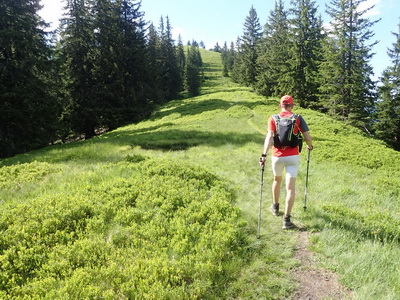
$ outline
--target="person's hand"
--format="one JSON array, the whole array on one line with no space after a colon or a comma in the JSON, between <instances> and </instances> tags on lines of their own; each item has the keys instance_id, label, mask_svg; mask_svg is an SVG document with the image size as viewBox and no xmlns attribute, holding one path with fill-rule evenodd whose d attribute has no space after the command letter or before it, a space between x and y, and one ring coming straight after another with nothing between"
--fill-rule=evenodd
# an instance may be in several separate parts
<instances>
[{"instance_id":1,"label":"person's hand","mask_svg":"<svg viewBox=\"0 0 400 300\"><path fill-rule=\"evenodd\" d=\"M262 155L262 156L259 160L260 166L265 166L266 156Z\"/></svg>"},{"instance_id":2,"label":"person's hand","mask_svg":"<svg viewBox=\"0 0 400 300\"><path fill-rule=\"evenodd\" d=\"M307 149L311 151L312 149L313 151L314 147L312 144L311 146L307 145Z\"/></svg>"}]
</instances>

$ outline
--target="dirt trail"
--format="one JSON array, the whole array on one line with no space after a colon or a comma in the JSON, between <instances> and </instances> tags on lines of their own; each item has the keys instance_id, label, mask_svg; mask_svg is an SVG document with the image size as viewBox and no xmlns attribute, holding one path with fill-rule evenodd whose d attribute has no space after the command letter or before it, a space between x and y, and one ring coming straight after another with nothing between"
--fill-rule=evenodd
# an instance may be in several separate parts
<instances>
[{"instance_id":1,"label":"dirt trail","mask_svg":"<svg viewBox=\"0 0 400 300\"><path fill-rule=\"evenodd\" d=\"M337 300L341 299L346 300L351 299L351 292L339 283L337 274L325 269L316 266L314 262L314 255L308 250L309 240L309 235L307 231L299 232L297 247L295 250L295 258L301 262L300 266L294 270L294 277L299 283L300 288L296 293L293 299L296 300L308 300L331 299Z\"/></svg>"}]
</instances>

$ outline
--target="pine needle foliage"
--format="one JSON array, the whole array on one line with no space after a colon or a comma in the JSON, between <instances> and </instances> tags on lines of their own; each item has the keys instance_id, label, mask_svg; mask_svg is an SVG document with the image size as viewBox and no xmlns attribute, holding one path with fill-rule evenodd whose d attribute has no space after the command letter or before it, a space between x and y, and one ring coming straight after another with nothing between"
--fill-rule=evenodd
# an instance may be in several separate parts
<instances>
[{"instance_id":1,"label":"pine needle foliage","mask_svg":"<svg viewBox=\"0 0 400 300\"><path fill-rule=\"evenodd\" d=\"M248 86L253 86L256 82L256 64L258 56L258 45L260 41L262 33L261 30L262 30L257 13L253 6L252 6L247 17L246 17L244 25L244 30L243 34L239 40L238 46L238 52L235 61L233 65L232 77L234 81Z\"/></svg>"},{"instance_id":2,"label":"pine needle foliage","mask_svg":"<svg viewBox=\"0 0 400 300\"><path fill-rule=\"evenodd\" d=\"M382 86L379 87L380 96L380 100L377 104L377 115L376 119L378 120L375 125L376 133L377 137L385 141L390 146L399 151L400 149L400 89L399 91L400 83L400 24L398 32L393 32L395 39L391 49L388 49L388 54L391 60L391 64L384 72L382 76Z\"/></svg>"},{"instance_id":3,"label":"pine needle foliage","mask_svg":"<svg viewBox=\"0 0 400 300\"><path fill-rule=\"evenodd\" d=\"M370 61L373 54L371 50L378 41L370 41L374 34L371 27L380 20L370 21L362 16L373 7L360 11L358 6L366 0L357 1L353 0L333 0L327 10L332 19L331 23L332 29L328 34L328 37L325 42L324 52L320 70L320 97L321 104L329 110L329 112L352 124L369 132L371 129L371 113L373 109L376 98L376 87L371 78L373 73Z\"/></svg>"},{"instance_id":4,"label":"pine needle foliage","mask_svg":"<svg viewBox=\"0 0 400 300\"><path fill-rule=\"evenodd\" d=\"M292 16L291 20L291 35L293 39L292 57L290 60L290 70L286 75L286 84L281 86L281 91L287 91L286 93L292 95L298 100L301 107L312 107L316 108L318 97L317 99L319 84L318 85L319 68L319 64L321 60L322 50L322 43L324 39L322 23L321 17L318 13L315 1L307 0L292 1L293 8L289 10Z\"/></svg>"},{"instance_id":5,"label":"pine needle foliage","mask_svg":"<svg viewBox=\"0 0 400 300\"><path fill-rule=\"evenodd\" d=\"M39 17L38 12L41 8L39 0L30 1L26 0L16 1L8 0L0 2L0 126L0 157L10 156L18 153L45 146L56 138L58 117L61 109L56 96L57 90L54 84L52 68L54 66L51 60L52 49L48 42L48 35L46 31L47 24Z\"/></svg>"}]
</instances>

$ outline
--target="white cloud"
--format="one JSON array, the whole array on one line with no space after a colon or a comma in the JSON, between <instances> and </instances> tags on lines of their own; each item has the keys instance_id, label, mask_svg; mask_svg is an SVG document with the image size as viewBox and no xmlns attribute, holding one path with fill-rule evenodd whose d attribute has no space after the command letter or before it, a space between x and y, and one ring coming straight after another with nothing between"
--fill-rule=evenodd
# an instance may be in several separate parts
<instances>
[{"instance_id":1,"label":"white cloud","mask_svg":"<svg viewBox=\"0 0 400 300\"><path fill-rule=\"evenodd\" d=\"M381 15L382 0L368 0L364 2L363 2L358 6L357 11L361 12L362 11L366 10L374 6L374 7L366 12L362 17L365 18ZM326 31L329 31L333 29L332 20L328 19L324 20L323 27Z\"/></svg>"},{"instance_id":2,"label":"white cloud","mask_svg":"<svg viewBox=\"0 0 400 300\"><path fill-rule=\"evenodd\" d=\"M367 17L376 16L381 14L380 9L381 0L368 0L364 2L363 2L359 5L358 10L361 11L365 10L373 6L374 6L371 10L367 11L365 15L363 15L363 17Z\"/></svg>"},{"instance_id":3,"label":"white cloud","mask_svg":"<svg viewBox=\"0 0 400 300\"><path fill-rule=\"evenodd\" d=\"M183 44L185 45L186 43L185 38L186 34L185 30L181 27L172 27L172 36L174 40L178 41L179 34L181 36Z\"/></svg>"}]
</instances>

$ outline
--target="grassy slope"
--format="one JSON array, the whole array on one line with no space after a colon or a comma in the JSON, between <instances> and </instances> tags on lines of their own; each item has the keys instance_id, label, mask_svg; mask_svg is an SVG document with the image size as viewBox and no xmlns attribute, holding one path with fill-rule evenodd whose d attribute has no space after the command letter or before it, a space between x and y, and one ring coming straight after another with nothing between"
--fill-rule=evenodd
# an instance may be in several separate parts
<instances>
[{"instance_id":1,"label":"grassy slope","mask_svg":"<svg viewBox=\"0 0 400 300\"><path fill-rule=\"evenodd\" d=\"M111 170L104 171L103 165L141 155L201 166L217 174L237 189L237 204L248 224L245 228L249 244L246 250L247 261L233 268L238 279L225 288L227 298L258 299L287 299L296 287L291 278L290 269L298 263L292 257L297 233L281 231L281 220L268 215L271 179L269 166L266 170L264 191L261 240L255 240L257 221L260 180L259 156L261 152L267 117L278 110L277 100L260 97L247 88L241 87L220 76L220 61L217 53L203 51L203 60L207 65L205 85L200 96L188 99L172 101L158 110L150 120L121 128L89 141L51 147L2 161L0 166L33 161L46 162L38 165L38 170L21 178L18 187L1 190L0 195L4 202L23 202L36 197L69 190L81 190L119 175ZM301 171L298 179L297 190L298 194L294 210L294 221L305 225L312 234L313 248L319 255L321 265L339 272L343 283L354 290L355 299L394 299L400 297L400 286L397 273L400 268L400 253L398 241L400 205L398 201L400 185L399 153L386 148L379 142L363 137L360 132L316 112L297 108L296 112L302 114L308 122L316 146L311 156L307 213L303 211L302 204L305 180L306 153L302 154ZM51 174L38 182L35 177L41 178L42 174Z\"/></svg>"}]
</instances>

